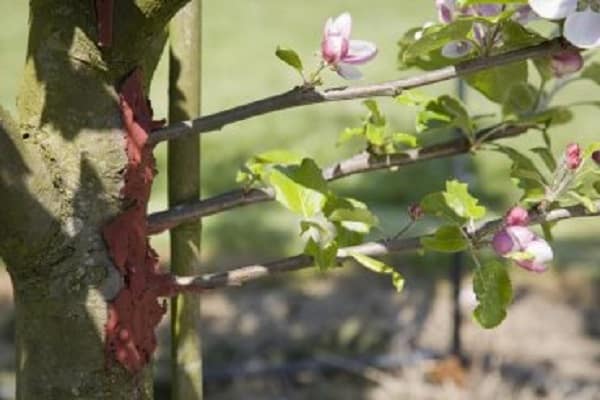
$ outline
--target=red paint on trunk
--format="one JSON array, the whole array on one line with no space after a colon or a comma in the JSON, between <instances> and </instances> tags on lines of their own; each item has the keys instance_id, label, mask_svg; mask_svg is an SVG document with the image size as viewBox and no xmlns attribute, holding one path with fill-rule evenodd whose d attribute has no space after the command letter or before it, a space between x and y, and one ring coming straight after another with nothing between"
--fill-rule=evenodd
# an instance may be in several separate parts
<instances>
[{"instance_id":1,"label":"red paint on trunk","mask_svg":"<svg viewBox=\"0 0 600 400\"><path fill-rule=\"evenodd\" d=\"M105 48L110 47L112 44L113 18L113 12L114 0L95 0L95 5L97 22L98 38L98 46Z\"/></svg>"},{"instance_id":2,"label":"red paint on trunk","mask_svg":"<svg viewBox=\"0 0 600 400\"><path fill-rule=\"evenodd\" d=\"M146 146L149 134L153 126L152 113L143 90L141 71L137 68L124 82L119 90L122 121L124 126L125 146L128 161L124 177L124 184L121 193L128 208L104 227L103 235L113 261L123 277L124 286L109 306L108 320L105 327L107 352L132 373L140 371L149 361L157 345L155 329L166 310L165 305L159 302L159 297L167 297L177 294L177 288L170 275L160 272L157 254L149 245L146 220L147 214L147 205L155 171L155 160L150 146Z\"/></svg>"}]
</instances>

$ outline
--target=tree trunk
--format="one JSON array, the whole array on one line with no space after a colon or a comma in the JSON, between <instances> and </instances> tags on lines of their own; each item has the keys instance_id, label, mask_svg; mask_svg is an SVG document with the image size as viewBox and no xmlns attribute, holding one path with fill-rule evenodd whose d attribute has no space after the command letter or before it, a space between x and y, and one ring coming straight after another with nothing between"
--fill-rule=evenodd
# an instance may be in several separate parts
<instances>
[{"instance_id":1,"label":"tree trunk","mask_svg":"<svg viewBox=\"0 0 600 400\"><path fill-rule=\"evenodd\" d=\"M117 91L121 81L138 66L143 70L147 87L165 42L165 27L171 17L187 0L115 0L113 14L110 0L86 1L76 0L31 0L29 40L23 78L18 100L18 122L14 124L5 113L0 113L0 191L3 195L0 217L0 254L7 265L13 282L16 308L17 396L18 400L72 399L152 399L150 366L133 373L112 359L105 346L105 328L109 304L126 284L117 269L102 236L102 228L129 206L120 197L127 158ZM115 21L106 18L108 10Z\"/></svg>"},{"instance_id":2,"label":"tree trunk","mask_svg":"<svg viewBox=\"0 0 600 400\"><path fill-rule=\"evenodd\" d=\"M201 97L200 93L201 79L201 0L193 0L172 19L169 28L170 56L169 61L169 122L172 123L190 119L200 114ZM202 387L202 371L201 342L197 324L200 319L200 297L196 294L182 294L171 299L171 400L199 400L203 398ZM174 205L198 200L200 195L200 135L192 136L168 142L168 189L169 205ZM171 271L178 275L200 275L200 265L201 225L198 221L180 225L171 231Z\"/></svg>"}]
</instances>

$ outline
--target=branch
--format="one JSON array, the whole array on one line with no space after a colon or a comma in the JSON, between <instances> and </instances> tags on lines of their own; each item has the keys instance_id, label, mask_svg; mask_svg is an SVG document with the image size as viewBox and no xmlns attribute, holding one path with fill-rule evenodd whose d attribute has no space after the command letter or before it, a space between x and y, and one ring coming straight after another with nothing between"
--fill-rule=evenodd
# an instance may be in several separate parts
<instances>
[{"instance_id":1,"label":"branch","mask_svg":"<svg viewBox=\"0 0 600 400\"><path fill-rule=\"evenodd\" d=\"M356 174L413 164L433 159L452 156L468 152L473 149L473 145L466 138L462 137L457 139L408 152L379 156L364 152L330 166L323 171L323 177L328 181L332 181ZM156 234L189 221L216 214L230 209L272 200L275 198L275 192L270 188L244 190L238 189L197 202L178 205L164 211L151 214L148 219L149 234ZM526 131L534 125L509 125L502 129L492 128L483 130L476 135L476 142L483 143L519 135Z\"/></svg>"},{"instance_id":2,"label":"branch","mask_svg":"<svg viewBox=\"0 0 600 400\"><path fill-rule=\"evenodd\" d=\"M312 267L314 263L312 257L304 254L262 264L249 265L224 272L190 277L173 277L178 290L196 292L204 290L232 286L240 286L244 283L265 277ZM338 263L350 258L352 252L374 257L395 253L402 253L420 249L422 236L405 239L385 240L367 243L357 246L343 248L338 251ZM530 225L535 225L546 222L556 222L572 218L598 216L600 212L590 213L582 205L577 205L553 210L545 214L540 212L532 212ZM469 235L476 241L498 230L503 224L503 219L497 219L485 223ZM600 209L600 201L596 201L596 206Z\"/></svg>"},{"instance_id":3,"label":"branch","mask_svg":"<svg viewBox=\"0 0 600 400\"><path fill-rule=\"evenodd\" d=\"M467 75L487 69L537 57L546 56L571 47L561 39L553 39L537 45L488 57L474 59L433 71L414 77L365 86L332 88L321 91L311 87L297 87L287 92L192 120L176 123L155 131L150 138L150 144L156 144L162 141L171 140L187 135L204 133L220 129L226 125L253 117L290 108L319 103L374 97L395 97L404 90L428 85L450 79Z\"/></svg>"}]
</instances>

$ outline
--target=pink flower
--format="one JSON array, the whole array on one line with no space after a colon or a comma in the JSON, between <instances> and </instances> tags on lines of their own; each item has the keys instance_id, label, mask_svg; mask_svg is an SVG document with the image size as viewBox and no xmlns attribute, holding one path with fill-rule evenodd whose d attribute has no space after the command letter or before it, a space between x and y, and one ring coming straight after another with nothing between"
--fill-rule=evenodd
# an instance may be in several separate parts
<instances>
[{"instance_id":1,"label":"pink flower","mask_svg":"<svg viewBox=\"0 0 600 400\"><path fill-rule=\"evenodd\" d=\"M366 63L375 57L377 53L377 48L373 43L361 40L351 40L350 37L352 25L352 20L350 14L346 12L335 18L329 18L325 24L321 46L321 55L326 64L332 67L341 76L346 79L359 79L362 75L354 65L358 65Z\"/></svg>"},{"instance_id":2,"label":"pink flower","mask_svg":"<svg viewBox=\"0 0 600 400\"><path fill-rule=\"evenodd\" d=\"M503 257L511 258L518 253L522 253L526 256L525 258L515 257L514 260L519 266L530 271L539 272L544 272L548 267L547 263L553 260L553 252L551 247L545 240L538 237L526 227L522 226L508 226L494 234L492 245L497 254Z\"/></svg>"},{"instance_id":3,"label":"pink flower","mask_svg":"<svg viewBox=\"0 0 600 400\"><path fill-rule=\"evenodd\" d=\"M515 206L508 211L505 217L505 222L507 226L527 226L529 223L529 218L528 211L522 207L518 206Z\"/></svg>"},{"instance_id":4,"label":"pink flower","mask_svg":"<svg viewBox=\"0 0 600 400\"><path fill-rule=\"evenodd\" d=\"M559 78L579 71L583 67L584 61L579 51L572 49L568 50L562 51L551 56L550 63L550 67L554 75Z\"/></svg>"},{"instance_id":5,"label":"pink flower","mask_svg":"<svg viewBox=\"0 0 600 400\"><path fill-rule=\"evenodd\" d=\"M565 161L568 169L573 170L578 169L582 162L582 153L581 149L579 145L575 143L572 143L567 146L565 154Z\"/></svg>"}]
</instances>

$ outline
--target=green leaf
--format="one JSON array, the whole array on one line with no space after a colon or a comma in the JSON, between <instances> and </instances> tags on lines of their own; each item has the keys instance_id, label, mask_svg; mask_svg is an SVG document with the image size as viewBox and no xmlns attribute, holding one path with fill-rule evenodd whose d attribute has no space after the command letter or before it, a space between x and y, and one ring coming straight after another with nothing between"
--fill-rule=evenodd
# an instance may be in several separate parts
<instances>
[{"instance_id":1,"label":"green leaf","mask_svg":"<svg viewBox=\"0 0 600 400\"><path fill-rule=\"evenodd\" d=\"M409 62L423 55L435 50L440 49L447 43L457 40L464 40L472 30L473 25L476 20L482 20L479 18L461 18L449 24L440 24L429 27L423 30L420 38L413 43L404 51L403 56L404 62Z\"/></svg>"},{"instance_id":2,"label":"green leaf","mask_svg":"<svg viewBox=\"0 0 600 400\"><path fill-rule=\"evenodd\" d=\"M528 76L528 69L526 60L485 70L467 76L465 80L472 87L493 102L500 104L504 103L512 86L518 84L526 84Z\"/></svg>"},{"instance_id":3,"label":"green leaf","mask_svg":"<svg viewBox=\"0 0 600 400\"><path fill-rule=\"evenodd\" d=\"M478 220L485 216L486 211L485 207L479 205L479 200L472 196L468 191L468 185L455 180L446 182L446 190L443 194L445 200L448 206L459 216L468 219Z\"/></svg>"},{"instance_id":4,"label":"green leaf","mask_svg":"<svg viewBox=\"0 0 600 400\"><path fill-rule=\"evenodd\" d=\"M503 115L514 115L519 116L530 112L535 108L537 100L537 89L525 82L520 82L510 86L503 104Z\"/></svg>"},{"instance_id":5,"label":"green leaf","mask_svg":"<svg viewBox=\"0 0 600 400\"><path fill-rule=\"evenodd\" d=\"M456 225L446 225L439 227L433 236L426 236L421 239L421 243L426 249L438 252L449 253L453 253L462 251L468 249L468 243L463 235L460 227Z\"/></svg>"},{"instance_id":6,"label":"green leaf","mask_svg":"<svg viewBox=\"0 0 600 400\"><path fill-rule=\"evenodd\" d=\"M337 257L338 247L336 242L332 242L321 247L320 245L311 238L307 242L305 248L304 253L313 257L315 264L320 270L324 271L332 268L337 266Z\"/></svg>"},{"instance_id":7,"label":"green leaf","mask_svg":"<svg viewBox=\"0 0 600 400\"><path fill-rule=\"evenodd\" d=\"M369 123L374 125L381 126L386 126L386 120L383 114L382 114L376 101L372 99L368 99L362 102L367 108L369 110L369 114L367 118Z\"/></svg>"},{"instance_id":8,"label":"green leaf","mask_svg":"<svg viewBox=\"0 0 600 400\"><path fill-rule=\"evenodd\" d=\"M328 190L326 181L323 179L321 171L312 159L304 159L300 166L292 166L284 168L280 167L274 168L268 175L268 183L275 189L276 195L276 200L292 211L305 217L311 217L322 211L327 199L326 194Z\"/></svg>"},{"instance_id":9,"label":"green leaf","mask_svg":"<svg viewBox=\"0 0 600 400\"><path fill-rule=\"evenodd\" d=\"M446 94L428 102L422 110L417 115L417 121L416 126L418 132L443 128L454 127L461 129L462 132L468 136L473 136L473 123L464 105L457 99Z\"/></svg>"},{"instance_id":10,"label":"green leaf","mask_svg":"<svg viewBox=\"0 0 600 400\"><path fill-rule=\"evenodd\" d=\"M474 317L482 327L489 329L497 326L506 318L506 310L512 299L512 291L511 282L505 266L501 263L497 261L492 261L479 268L476 269L473 277L473 288L479 303L474 312Z\"/></svg>"},{"instance_id":11,"label":"green leaf","mask_svg":"<svg viewBox=\"0 0 600 400\"><path fill-rule=\"evenodd\" d=\"M581 73L581 78L591 80L597 84L600 85L600 62L591 62L593 63L589 63Z\"/></svg>"},{"instance_id":12,"label":"green leaf","mask_svg":"<svg viewBox=\"0 0 600 400\"><path fill-rule=\"evenodd\" d=\"M365 234L370 232L371 228L379 224L378 218L367 209L357 208L352 209L344 208L334 210L329 216L329 219L333 222L339 222L341 226L342 226L348 230Z\"/></svg>"},{"instance_id":13,"label":"green leaf","mask_svg":"<svg viewBox=\"0 0 600 400\"><path fill-rule=\"evenodd\" d=\"M432 99L432 97L424 93L417 90L404 90L403 92L394 98L396 102L402 105L417 106L426 103Z\"/></svg>"},{"instance_id":14,"label":"green leaf","mask_svg":"<svg viewBox=\"0 0 600 400\"><path fill-rule=\"evenodd\" d=\"M414 148L418 146L418 141L417 137L411 134L399 132L397 132L392 135L392 142L395 144L399 144L404 145L411 148Z\"/></svg>"},{"instance_id":15,"label":"green leaf","mask_svg":"<svg viewBox=\"0 0 600 400\"><path fill-rule=\"evenodd\" d=\"M359 263L359 264L372 271L381 274L386 274L391 275L392 279L392 283L398 292L402 291L404 284L404 279L402 275L398 272L391 266L384 263L378 260L358 253L353 252L349 254Z\"/></svg>"},{"instance_id":16,"label":"green leaf","mask_svg":"<svg viewBox=\"0 0 600 400\"><path fill-rule=\"evenodd\" d=\"M529 149L534 153L539 156L546 166L550 172L554 172L557 167L556 161L551 151L546 147L536 147L536 148Z\"/></svg>"},{"instance_id":17,"label":"green leaf","mask_svg":"<svg viewBox=\"0 0 600 400\"><path fill-rule=\"evenodd\" d=\"M303 68L302 62L299 56L294 50L287 48L283 48L278 46L275 53L278 58L296 70L302 74Z\"/></svg>"},{"instance_id":18,"label":"green leaf","mask_svg":"<svg viewBox=\"0 0 600 400\"><path fill-rule=\"evenodd\" d=\"M441 218L458 225L462 225L466 222L465 218L458 215L449 207L442 192L435 192L427 195L421 200L420 205L426 215L432 215Z\"/></svg>"},{"instance_id":19,"label":"green leaf","mask_svg":"<svg viewBox=\"0 0 600 400\"><path fill-rule=\"evenodd\" d=\"M598 208L596 205L595 201L586 195L578 192L574 190L571 190L567 192L567 194L576 200L576 201L584 206L588 212L592 213L596 213L598 212Z\"/></svg>"}]
</instances>

